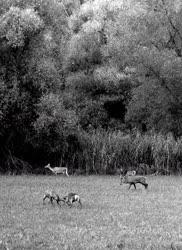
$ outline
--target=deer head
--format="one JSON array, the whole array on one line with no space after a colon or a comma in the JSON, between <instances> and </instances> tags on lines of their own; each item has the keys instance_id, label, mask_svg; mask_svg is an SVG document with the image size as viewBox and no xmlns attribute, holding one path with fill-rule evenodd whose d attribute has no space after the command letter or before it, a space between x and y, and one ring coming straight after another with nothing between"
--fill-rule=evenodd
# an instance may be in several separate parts
<instances>
[{"instance_id":1,"label":"deer head","mask_svg":"<svg viewBox=\"0 0 182 250\"><path fill-rule=\"evenodd\" d=\"M49 163L43 168L50 168L50 163Z\"/></svg>"}]
</instances>

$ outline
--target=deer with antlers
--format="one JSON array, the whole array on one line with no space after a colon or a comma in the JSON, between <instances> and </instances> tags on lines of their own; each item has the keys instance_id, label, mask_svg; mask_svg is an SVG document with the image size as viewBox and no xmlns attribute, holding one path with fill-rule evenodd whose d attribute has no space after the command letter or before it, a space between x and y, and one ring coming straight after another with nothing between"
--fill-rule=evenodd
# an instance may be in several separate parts
<instances>
[{"instance_id":1,"label":"deer with antlers","mask_svg":"<svg viewBox=\"0 0 182 250\"><path fill-rule=\"evenodd\" d=\"M47 168L55 174L55 175L60 174L64 174L68 177L69 177L68 172L68 171L67 167L57 167L51 168L50 163L46 165L45 168Z\"/></svg>"}]
</instances>

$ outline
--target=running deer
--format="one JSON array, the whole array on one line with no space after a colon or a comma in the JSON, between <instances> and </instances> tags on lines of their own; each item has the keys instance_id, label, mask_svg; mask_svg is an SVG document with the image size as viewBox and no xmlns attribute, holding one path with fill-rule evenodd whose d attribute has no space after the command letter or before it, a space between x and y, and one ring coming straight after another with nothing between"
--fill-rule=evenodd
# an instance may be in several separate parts
<instances>
[{"instance_id":1,"label":"running deer","mask_svg":"<svg viewBox=\"0 0 182 250\"><path fill-rule=\"evenodd\" d=\"M57 167L51 168L50 163L46 165L45 168L47 168L51 170L55 175L60 174L64 174L68 177L69 177L68 172L68 171L67 167Z\"/></svg>"},{"instance_id":2,"label":"running deer","mask_svg":"<svg viewBox=\"0 0 182 250\"><path fill-rule=\"evenodd\" d=\"M143 187L144 185L146 190L148 186L148 185L146 181L146 177L142 176L130 176L124 175L126 176L121 177L121 181L120 185L124 184L122 183L129 184L129 190L132 185L135 187L136 190L136 184L139 183L143 185Z\"/></svg>"},{"instance_id":3,"label":"running deer","mask_svg":"<svg viewBox=\"0 0 182 250\"><path fill-rule=\"evenodd\" d=\"M81 200L78 194L74 193L69 193L68 195L63 197L61 200L65 200L63 201L71 208L74 202L78 202L80 206L81 209L82 207L82 205Z\"/></svg>"},{"instance_id":4,"label":"running deer","mask_svg":"<svg viewBox=\"0 0 182 250\"><path fill-rule=\"evenodd\" d=\"M58 194L51 190L47 190L45 193L44 197L43 198L43 205L45 200L45 199L49 199L52 205L53 205L53 200L55 200L59 206L59 203L61 200Z\"/></svg>"}]
</instances>

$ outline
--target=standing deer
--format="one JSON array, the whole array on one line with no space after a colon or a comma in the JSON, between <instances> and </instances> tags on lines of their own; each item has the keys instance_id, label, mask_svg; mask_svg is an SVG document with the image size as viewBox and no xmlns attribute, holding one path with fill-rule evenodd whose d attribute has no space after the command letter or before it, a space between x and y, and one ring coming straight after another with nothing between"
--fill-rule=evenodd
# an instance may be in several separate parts
<instances>
[{"instance_id":1,"label":"standing deer","mask_svg":"<svg viewBox=\"0 0 182 250\"><path fill-rule=\"evenodd\" d=\"M68 172L68 171L67 167L57 167L51 168L50 163L46 165L45 168L47 168L51 170L55 175L60 174L64 174L68 177L69 177Z\"/></svg>"},{"instance_id":2,"label":"standing deer","mask_svg":"<svg viewBox=\"0 0 182 250\"><path fill-rule=\"evenodd\" d=\"M124 184L123 183L131 185L129 186L129 190L132 185L135 187L136 190L136 184L139 183L143 185L143 187L144 185L146 190L148 186L148 185L146 181L146 177L142 176L128 176L126 175L121 177L121 181L120 185Z\"/></svg>"},{"instance_id":3,"label":"standing deer","mask_svg":"<svg viewBox=\"0 0 182 250\"><path fill-rule=\"evenodd\" d=\"M81 200L78 194L74 193L69 193L68 195L63 197L61 200L65 200L63 201L71 208L73 203L76 202L78 202L79 203L81 208L82 208L82 205Z\"/></svg>"}]
</instances>

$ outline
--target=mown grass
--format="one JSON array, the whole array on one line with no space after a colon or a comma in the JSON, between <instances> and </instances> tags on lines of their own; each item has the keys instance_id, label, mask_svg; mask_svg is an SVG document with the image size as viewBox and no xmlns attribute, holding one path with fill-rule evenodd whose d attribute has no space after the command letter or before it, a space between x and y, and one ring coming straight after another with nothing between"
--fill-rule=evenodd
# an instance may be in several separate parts
<instances>
[{"instance_id":1,"label":"mown grass","mask_svg":"<svg viewBox=\"0 0 182 250\"><path fill-rule=\"evenodd\" d=\"M127 184L119 186L119 177L105 177L101 176L79 177L74 177L66 178L62 176L17 176L13 177L3 176L0 179L0 232L1 248L4 243L10 249L35 249L77 249L123 249L155 249L170 249L171 242L180 239L180 232L182 235L182 177L152 177L148 178L149 188L147 192L139 183L136 192L134 189L128 190ZM83 208L81 209L75 205L71 209L66 206L58 207L57 205L53 206L48 202L44 206L42 200L45 190L50 188L56 190L60 195L64 195L71 191L79 193L82 199L83 204Z\"/></svg>"}]
</instances>

